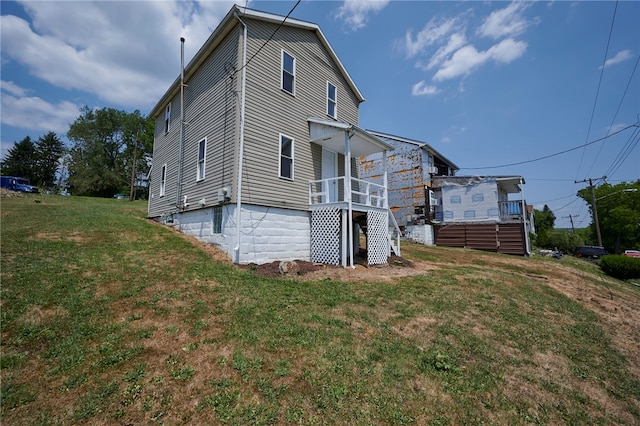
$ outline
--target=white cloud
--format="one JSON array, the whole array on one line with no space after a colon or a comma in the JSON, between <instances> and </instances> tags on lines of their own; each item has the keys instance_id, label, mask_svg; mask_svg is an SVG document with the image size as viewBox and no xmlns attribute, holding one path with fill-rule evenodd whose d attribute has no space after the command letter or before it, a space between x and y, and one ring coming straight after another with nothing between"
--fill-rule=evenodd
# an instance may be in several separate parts
<instances>
[{"instance_id":1,"label":"white cloud","mask_svg":"<svg viewBox=\"0 0 640 426\"><path fill-rule=\"evenodd\" d=\"M412 90L412 95L415 96L433 95L438 93L439 91L436 86L431 85L427 85L424 80L413 85Z\"/></svg>"},{"instance_id":2,"label":"white cloud","mask_svg":"<svg viewBox=\"0 0 640 426\"><path fill-rule=\"evenodd\" d=\"M17 97L7 93L2 93L0 102L1 106L2 114L0 119L2 124L28 130L39 131L45 133L51 131L63 136L68 130L70 124L80 115L79 106L67 101L63 101L56 104L49 103L38 97Z\"/></svg>"},{"instance_id":3,"label":"white cloud","mask_svg":"<svg viewBox=\"0 0 640 426\"><path fill-rule=\"evenodd\" d=\"M623 50L619 52L614 56L615 57L606 60L603 66L600 66L599 69L606 68L609 66L617 64L632 58L632 55L630 50Z\"/></svg>"},{"instance_id":4,"label":"white cloud","mask_svg":"<svg viewBox=\"0 0 640 426\"><path fill-rule=\"evenodd\" d=\"M523 55L526 50L527 46L525 42L506 39L484 51L478 51L473 45L467 45L461 48L454 53L449 60L445 61L433 77L433 81L442 81L469 74L475 69L487 62L492 60L499 63L509 63Z\"/></svg>"},{"instance_id":5,"label":"white cloud","mask_svg":"<svg viewBox=\"0 0 640 426\"><path fill-rule=\"evenodd\" d=\"M187 59L192 57L231 6L232 1L200 2L163 1L159 2L140 1L128 2L61 2L27 1L22 4L32 20L31 24L17 16L5 15L0 18L3 59L14 61L25 67L28 73L58 88L84 91L95 95L103 101L120 106L144 109L153 105L179 73L180 36L186 37L185 54Z\"/></svg>"},{"instance_id":6,"label":"white cloud","mask_svg":"<svg viewBox=\"0 0 640 426\"><path fill-rule=\"evenodd\" d=\"M434 44L437 44L446 39L449 34L454 31L459 31L457 19L440 20L436 23L436 19L432 18L425 26L422 30L417 33L414 38L411 31L406 31L404 47L406 51L407 59L423 53Z\"/></svg>"},{"instance_id":7,"label":"white cloud","mask_svg":"<svg viewBox=\"0 0 640 426\"><path fill-rule=\"evenodd\" d=\"M415 60L415 66L423 71L432 72L431 78L435 83L468 75L483 65L490 62L507 64L522 56L526 52L528 45L525 41L515 39L515 37L524 33L538 19L527 19L524 13L528 8L528 4L514 2L503 8L494 11L480 21L480 24L468 31L474 21L476 14L473 10L467 10L457 16L448 18L432 17L420 32L414 34L412 30L407 31L401 46L407 57ZM497 40L487 46L480 38L488 37ZM465 91L462 85L458 91ZM483 45L484 49L476 48Z\"/></svg>"},{"instance_id":8,"label":"white cloud","mask_svg":"<svg viewBox=\"0 0 640 426\"><path fill-rule=\"evenodd\" d=\"M343 20L345 25L351 30L355 31L366 26L367 20L370 13L377 13L386 7L390 0L344 0L343 4L340 7L335 14L336 18Z\"/></svg>"},{"instance_id":9,"label":"white cloud","mask_svg":"<svg viewBox=\"0 0 640 426\"><path fill-rule=\"evenodd\" d=\"M530 24L528 20L522 16L524 11L529 7L526 3L513 1L510 5L503 9L497 10L491 13L485 20L478 30L478 34L495 39L506 37L512 37L522 34Z\"/></svg>"},{"instance_id":10,"label":"white cloud","mask_svg":"<svg viewBox=\"0 0 640 426\"><path fill-rule=\"evenodd\" d=\"M0 83L0 86L2 90L19 97L23 96L26 94L26 90L10 81L6 81L2 80Z\"/></svg>"}]
</instances>

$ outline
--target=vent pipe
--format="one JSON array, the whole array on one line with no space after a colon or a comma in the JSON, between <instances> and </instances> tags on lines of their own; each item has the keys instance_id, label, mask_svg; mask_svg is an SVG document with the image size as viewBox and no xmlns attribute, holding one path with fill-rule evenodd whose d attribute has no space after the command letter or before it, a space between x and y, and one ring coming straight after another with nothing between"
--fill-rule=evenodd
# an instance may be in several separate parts
<instances>
[{"instance_id":1,"label":"vent pipe","mask_svg":"<svg viewBox=\"0 0 640 426\"><path fill-rule=\"evenodd\" d=\"M179 208L184 207L181 205L182 193L183 166L184 148L184 123L185 119L184 108L184 50L185 37L180 37L181 47L181 55L180 59L181 65L180 100L180 125L179 146L178 167L177 190L176 206Z\"/></svg>"}]
</instances>

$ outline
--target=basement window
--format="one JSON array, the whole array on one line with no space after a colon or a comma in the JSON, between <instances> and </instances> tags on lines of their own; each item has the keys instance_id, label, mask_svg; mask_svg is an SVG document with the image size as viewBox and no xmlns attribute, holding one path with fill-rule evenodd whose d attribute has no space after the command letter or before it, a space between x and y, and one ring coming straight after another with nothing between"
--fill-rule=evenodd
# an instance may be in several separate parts
<instances>
[{"instance_id":1,"label":"basement window","mask_svg":"<svg viewBox=\"0 0 640 426\"><path fill-rule=\"evenodd\" d=\"M222 210L222 206L215 206L217 207L213 207L212 216L212 230L213 234L221 234L222 232L222 216L223 218Z\"/></svg>"}]
</instances>

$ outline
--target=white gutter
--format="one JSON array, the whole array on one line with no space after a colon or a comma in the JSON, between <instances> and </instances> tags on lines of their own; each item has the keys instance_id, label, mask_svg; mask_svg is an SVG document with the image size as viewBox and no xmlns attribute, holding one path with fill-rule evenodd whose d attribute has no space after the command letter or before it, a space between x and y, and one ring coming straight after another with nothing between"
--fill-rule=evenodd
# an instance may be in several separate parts
<instances>
[{"instance_id":1,"label":"white gutter","mask_svg":"<svg viewBox=\"0 0 640 426\"><path fill-rule=\"evenodd\" d=\"M526 254L527 256L531 255L531 250L530 245L529 234L527 230L527 226L528 212L527 207L525 202L524 191L524 179L520 178L521 194L521 202L523 214L523 219L525 246Z\"/></svg>"},{"instance_id":2,"label":"white gutter","mask_svg":"<svg viewBox=\"0 0 640 426\"><path fill-rule=\"evenodd\" d=\"M241 101L240 133L239 140L238 168L237 191L236 222L236 243L234 250L236 257L236 262L240 264L240 249L241 227L241 212L242 204L241 200L242 194L242 176L243 162L244 140L245 112L246 73L247 41L247 27L235 11L234 15L243 27L243 57L242 62Z\"/></svg>"}]
</instances>

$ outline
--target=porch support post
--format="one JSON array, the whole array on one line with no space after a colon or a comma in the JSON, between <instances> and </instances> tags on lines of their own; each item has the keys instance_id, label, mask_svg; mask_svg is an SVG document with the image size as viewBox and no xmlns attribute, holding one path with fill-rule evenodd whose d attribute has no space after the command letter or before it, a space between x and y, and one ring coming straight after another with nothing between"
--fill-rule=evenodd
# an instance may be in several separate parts
<instances>
[{"instance_id":1,"label":"porch support post","mask_svg":"<svg viewBox=\"0 0 640 426\"><path fill-rule=\"evenodd\" d=\"M341 234L342 240L341 249L342 267L345 268L347 267L347 229L346 225L347 219L347 210L343 209L341 211L342 219Z\"/></svg>"},{"instance_id":2,"label":"porch support post","mask_svg":"<svg viewBox=\"0 0 640 426\"><path fill-rule=\"evenodd\" d=\"M344 131L345 137L345 193L348 204L348 241L350 260L350 267L355 268L354 264L353 235L353 224L352 219L353 215L351 183L351 162L350 139L349 130Z\"/></svg>"}]
</instances>

